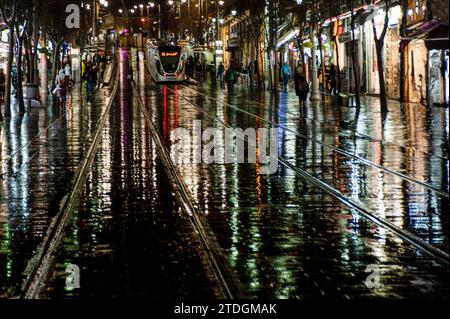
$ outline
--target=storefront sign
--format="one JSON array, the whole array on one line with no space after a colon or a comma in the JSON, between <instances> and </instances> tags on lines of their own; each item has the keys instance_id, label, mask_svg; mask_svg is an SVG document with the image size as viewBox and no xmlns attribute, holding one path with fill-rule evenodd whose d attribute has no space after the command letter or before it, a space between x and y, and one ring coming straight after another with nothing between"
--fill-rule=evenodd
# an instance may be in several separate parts
<instances>
[{"instance_id":1,"label":"storefront sign","mask_svg":"<svg viewBox=\"0 0 450 319\"><path fill-rule=\"evenodd\" d=\"M218 55L222 55L223 53L223 42L221 41L215 41L215 49L216 47L215 54Z\"/></svg>"}]
</instances>

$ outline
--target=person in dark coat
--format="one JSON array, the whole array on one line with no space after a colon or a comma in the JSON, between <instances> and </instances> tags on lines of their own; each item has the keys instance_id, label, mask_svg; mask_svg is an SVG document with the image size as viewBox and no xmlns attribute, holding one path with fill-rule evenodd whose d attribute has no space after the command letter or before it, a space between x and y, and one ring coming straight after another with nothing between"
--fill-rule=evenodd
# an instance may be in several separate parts
<instances>
[{"instance_id":1,"label":"person in dark coat","mask_svg":"<svg viewBox=\"0 0 450 319\"><path fill-rule=\"evenodd\" d=\"M294 77L294 81L296 94L299 98L300 105L300 109L302 110L305 104L306 100L309 90L309 86L306 80L306 78L303 65L299 64L296 69L295 72Z\"/></svg>"},{"instance_id":2,"label":"person in dark coat","mask_svg":"<svg viewBox=\"0 0 450 319\"><path fill-rule=\"evenodd\" d=\"M230 65L225 74L225 79L227 83L228 91L229 94L232 94L234 91L235 73L232 66Z\"/></svg>"},{"instance_id":3,"label":"person in dark coat","mask_svg":"<svg viewBox=\"0 0 450 319\"><path fill-rule=\"evenodd\" d=\"M329 77L330 81L330 93L334 95L335 94L337 94L336 81L336 70L334 64L332 63L330 67Z\"/></svg>"}]
</instances>

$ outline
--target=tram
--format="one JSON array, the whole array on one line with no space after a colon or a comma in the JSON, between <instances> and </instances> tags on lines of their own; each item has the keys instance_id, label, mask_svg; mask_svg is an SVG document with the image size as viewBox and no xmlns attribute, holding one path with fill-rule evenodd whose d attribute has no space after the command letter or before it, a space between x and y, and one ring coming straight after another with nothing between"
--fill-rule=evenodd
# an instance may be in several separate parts
<instances>
[{"instance_id":1,"label":"tram","mask_svg":"<svg viewBox=\"0 0 450 319\"><path fill-rule=\"evenodd\" d=\"M157 43L153 40L147 40L146 45L146 59L147 67L152 77L156 83L172 82L176 83L186 81L187 79L185 72L186 54L181 46L169 44L161 44Z\"/></svg>"}]
</instances>

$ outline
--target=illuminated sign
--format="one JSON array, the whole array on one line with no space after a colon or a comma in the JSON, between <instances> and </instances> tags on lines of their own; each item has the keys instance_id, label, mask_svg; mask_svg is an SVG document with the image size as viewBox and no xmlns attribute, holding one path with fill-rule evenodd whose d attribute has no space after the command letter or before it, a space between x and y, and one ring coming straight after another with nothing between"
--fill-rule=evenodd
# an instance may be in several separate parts
<instances>
[{"instance_id":1,"label":"illuminated sign","mask_svg":"<svg viewBox=\"0 0 450 319\"><path fill-rule=\"evenodd\" d=\"M179 53L177 52L161 52L160 55L162 57L175 57L179 55Z\"/></svg>"}]
</instances>

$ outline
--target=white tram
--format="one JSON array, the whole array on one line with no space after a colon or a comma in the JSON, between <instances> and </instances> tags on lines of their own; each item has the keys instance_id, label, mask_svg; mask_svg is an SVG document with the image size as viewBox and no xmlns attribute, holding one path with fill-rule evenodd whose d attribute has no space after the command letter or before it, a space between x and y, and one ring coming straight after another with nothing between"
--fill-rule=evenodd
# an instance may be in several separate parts
<instances>
[{"instance_id":1,"label":"white tram","mask_svg":"<svg viewBox=\"0 0 450 319\"><path fill-rule=\"evenodd\" d=\"M187 80L185 72L186 55L182 47L170 44L159 44L152 40L147 40L146 45L146 62L149 72L156 83L173 82L182 82Z\"/></svg>"}]
</instances>

